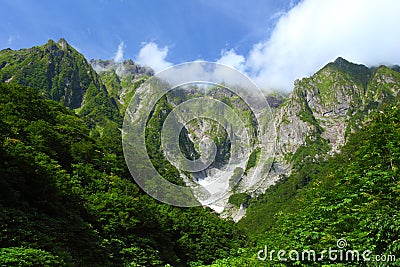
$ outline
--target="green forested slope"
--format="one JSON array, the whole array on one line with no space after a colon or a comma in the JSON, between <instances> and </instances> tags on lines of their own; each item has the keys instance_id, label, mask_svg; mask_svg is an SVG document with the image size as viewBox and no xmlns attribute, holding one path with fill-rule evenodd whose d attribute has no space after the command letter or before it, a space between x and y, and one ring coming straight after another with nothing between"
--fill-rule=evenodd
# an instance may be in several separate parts
<instances>
[{"instance_id":1,"label":"green forested slope","mask_svg":"<svg viewBox=\"0 0 400 267\"><path fill-rule=\"evenodd\" d=\"M103 127L108 124L110 120L114 122L121 123L121 118L115 101L109 97L106 89L98 75L84 57L63 39L60 39L57 43L50 39L45 45L37 46L27 49L16 50L7 49L0 51L0 81L8 83L19 84L36 88L44 98L55 100L72 109L78 109L87 124L92 128L98 125Z\"/></svg>"},{"instance_id":2,"label":"green forested slope","mask_svg":"<svg viewBox=\"0 0 400 267\"><path fill-rule=\"evenodd\" d=\"M233 223L221 220L210 210L201 208L181 209L159 203L145 194L132 182L123 162L118 159L117 155L107 151L102 144L90 136L90 131L80 118L71 111L52 101L43 99L36 89L10 84L0 84L0 210L0 265L11 266L60 266L64 265L87 266L163 266L168 263L174 266L186 266L192 261L210 262L214 259L227 256L242 244L242 237L235 229Z\"/></svg>"}]
</instances>

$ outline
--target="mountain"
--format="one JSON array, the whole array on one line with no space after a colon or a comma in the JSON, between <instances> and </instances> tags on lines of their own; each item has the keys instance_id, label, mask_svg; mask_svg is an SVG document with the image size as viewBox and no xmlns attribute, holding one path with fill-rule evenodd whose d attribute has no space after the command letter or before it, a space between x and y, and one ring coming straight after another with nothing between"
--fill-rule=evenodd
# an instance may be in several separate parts
<instances>
[{"instance_id":1,"label":"mountain","mask_svg":"<svg viewBox=\"0 0 400 267\"><path fill-rule=\"evenodd\" d=\"M294 89L286 101L274 109L274 118L277 131L276 153L272 169L267 178L256 190L232 194L222 216L233 218L240 229L248 235L252 244L240 255L217 260L211 266L330 266L376 266L380 254L386 257L381 266L399 266L398 255L400 251L398 236L400 232L399 216L400 190L399 160L400 144L399 126L400 116L400 75L398 66L391 67L383 66L370 68L338 58L310 77L295 81ZM372 256L365 258L356 255L330 258L323 253L329 249L343 249L343 253L370 251ZM315 258L301 256L304 251L315 253ZM279 250L284 253L283 260L275 253ZM338 242L345 242L344 247Z\"/></svg>"},{"instance_id":2,"label":"mountain","mask_svg":"<svg viewBox=\"0 0 400 267\"><path fill-rule=\"evenodd\" d=\"M324 249L337 247L337 240L344 238L349 244L349 249L370 250L376 255L399 255L399 217L400 101L400 67L368 67L338 58L311 76L294 82L294 88L290 95L275 93L265 94L271 107L272 118L268 113L252 114L247 104L232 92L221 86L212 86L200 94L208 99L218 99L235 111L249 131L251 151L232 149L233 129L209 119L199 118L186 123L179 134L180 151L187 159L200 158L205 140L211 140L216 146L216 158L209 167L200 172L181 171L168 161L161 144L161 129L170 112L184 102L199 96L199 87L187 86L175 89L159 99L146 123L146 149L152 163L163 177L179 185L198 183L213 179L221 173L232 155L246 158L239 167L225 172L229 187L228 194L212 206L219 214L207 207L179 208L163 204L146 195L133 181L126 165L121 146L122 117L132 97L148 93L141 85L154 74L152 70L130 61L93 60L89 62L62 38L57 43L51 40L44 45L16 51L9 49L0 51L0 230L0 265L13 266L23 261L34 266L202 266L263 266L268 264L257 259L257 252L265 247L276 249ZM276 129L275 151L268 157L261 153L258 126L263 130L265 121L273 121ZM266 162L272 163L266 179L250 181L258 166ZM367 262L335 262L344 266L375 266ZM296 260L292 265L306 266L319 263ZM233 116L223 109L226 118ZM241 136L246 128L234 134ZM328 259L320 264L333 264ZM272 265L283 263L275 259Z\"/></svg>"},{"instance_id":3,"label":"mountain","mask_svg":"<svg viewBox=\"0 0 400 267\"><path fill-rule=\"evenodd\" d=\"M287 99L279 95L267 95L267 99L273 103L273 118L276 129L276 138L275 152L271 169L265 180L260 175L251 187L247 186L257 166L268 159L259 159L255 153L253 164L248 164L236 186L229 189L226 196L213 204L220 210L225 208L222 217L232 217L236 221L240 220L246 213L245 207L248 200L262 194L273 184L289 176L293 170L307 172L305 161L312 160L316 163L338 153L346 143L350 135L358 131L370 120L369 114L380 109L383 105L398 102L399 98L400 73L394 68L383 66L369 68L365 66L351 63L341 57L330 63L310 77L295 81L294 89ZM224 158L229 158L229 135L219 129L219 125L202 120L189 122L185 127L189 147L198 148L200 139L209 138L217 145L217 155L220 153L212 165L200 173L194 173L190 179L197 181L211 181L218 176L224 164ZM169 103L157 113L153 113L154 117L166 116L175 107L183 101L196 97L196 91L192 89L176 93L165 100ZM246 109L233 93L217 88L205 94L222 100L240 114L246 113ZM255 122L253 118L244 118L249 120L247 124L252 128ZM158 122L156 127L156 133L160 133L162 122ZM311 178L304 175L302 183L307 184ZM153 138L161 140L161 136L157 134ZM181 173L182 177L188 173Z\"/></svg>"},{"instance_id":4,"label":"mountain","mask_svg":"<svg viewBox=\"0 0 400 267\"><path fill-rule=\"evenodd\" d=\"M276 156L279 166L284 169L290 169L291 162L295 162L301 147L317 144L320 150L315 153L317 157L325 152L331 154L338 152L345 143L349 134L358 130L369 119L368 115L386 103L394 103L399 101L400 81L400 72L385 66L371 68L351 63L339 57L335 62L328 64L311 77L295 81L295 86L288 100L281 105L275 112L275 124L277 128L277 145ZM286 174L291 173L287 170Z\"/></svg>"},{"instance_id":5,"label":"mountain","mask_svg":"<svg viewBox=\"0 0 400 267\"><path fill-rule=\"evenodd\" d=\"M246 211L241 203L246 205L250 197L254 197L265 192L269 186L289 176L293 169L299 169L302 165L303 158L324 159L338 153L346 142L351 133L358 131L369 119L369 114L384 104L398 101L399 81L399 73L395 67L391 68L383 66L369 68L363 65L351 63L342 58L338 58L333 62L329 63L311 77L296 81L292 93L288 96L277 93L272 93L265 95L273 110L277 135L274 159L271 170L266 179L261 180L248 189L247 183L260 162L252 164L248 164L235 189L231 188L226 196L214 204L220 209L225 209L221 217L231 217L238 221L244 216ZM176 171L175 175L169 179L181 185L180 177L185 176L187 180L202 181L214 179L223 167L230 155L230 140L226 132L221 130L219 125L209 121L199 120L185 125L182 134L183 143L181 149L188 155L199 155L200 139L209 138L217 145L217 157L213 164L200 173L194 173L187 177L187 173ZM153 72L130 61L116 63L112 61L92 60L91 64L101 77L109 93L119 104L120 110L124 111L127 104L137 88L151 76ZM155 108L154 118L166 117L171 111L181 103L198 95L198 91L194 88L172 91L167 98L160 102L161 106ZM161 142L161 127L164 120L158 121L149 120L150 127L155 129L154 135L149 140L158 140L150 151L155 151L153 157L157 158L156 164L161 170L165 164L169 165L163 154L158 152ZM243 105L233 94L217 88L208 92L209 97L221 99L236 110L240 114L245 113L245 109L239 107ZM254 124L254 120L249 120L248 125ZM232 199L243 199L239 203ZM305 177L304 184L309 180Z\"/></svg>"},{"instance_id":6,"label":"mountain","mask_svg":"<svg viewBox=\"0 0 400 267\"><path fill-rule=\"evenodd\" d=\"M268 177L261 183L257 184L257 188L253 191L243 192L254 197L265 192L270 185L289 176L293 170L306 173L309 166L303 162L310 159L316 163L339 152L346 143L351 133L359 131L361 127L370 120L370 113L380 109L384 104L399 103L400 94L400 74L396 67L381 66L369 68L365 66L351 63L342 58L338 58L333 62L329 63L320 70L310 77L295 81L293 90L286 101L274 109L274 118L277 135L274 162ZM237 209L231 207L228 211L226 216L234 215L236 220L244 216L245 212L241 210L240 217L236 215ZM302 183L307 184L310 179L305 173ZM246 203L249 198L244 198Z\"/></svg>"},{"instance_id":7,"label":"mountain","mask_svg":"<svg viewBox=\"0 0 400 267\"><path fill-rule=\"evenodd\" d=\"M139 65L130 60L126 60L122 62L115 62L112 60L95 60L91 59L90 63L95 71L97 72L107 89L108 93L116 102L119 106L122 113L124 112L126 107L133 95L136 89L145 81L150 77L154 75L154 71L147 67Z\"/></svg>"},{"instance_id":8,"label":"mountain","mask_svg":"<svg viewBox=\"0 0 400 267\"><path fill-rule=\"evenodd\" d=\"M72 109L76 109L85 117L85 121L93 128L97 124L104 125L108 119L112 121L121 121L116 102L109 96L107 91L100 78L84 57L63 39L61 38L57 43L50 39L45 45L15 51L10 49L0 51L0 82L25 85L39 90L41 95L48 99L54 100Z\"/></svg>"}]
</instances>

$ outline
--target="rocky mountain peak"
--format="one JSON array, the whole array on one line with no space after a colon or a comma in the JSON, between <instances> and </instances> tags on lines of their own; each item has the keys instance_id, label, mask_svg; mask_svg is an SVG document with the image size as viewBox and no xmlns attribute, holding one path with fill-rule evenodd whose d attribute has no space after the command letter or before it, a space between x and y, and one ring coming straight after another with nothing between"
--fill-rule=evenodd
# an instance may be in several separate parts
<instances>
[{"instance_id":1,"label":"rocky mountain peak","mask_svg":"<svg viewBox=\"0 0 400 267\"><path fill-rule=\"evenodd\" d=\"M52 52L59 51L61 50L66 51L71 50L69 51L75 50L71 45L67 43L67 42L64 38L60 38L57 43L51 39L48 40L46 44L43 45L43 46L47 51Z\"/></svg>"},{"instance_id":2,"label":"rocky mountain peak","mask_svg":"<svg viewBox=\"0 0 400 267\"><path fill-rule=\"evenodd\" d=\"M138 76L145 75L150 76L154 75L154 71L149 67L140 65L136 63L131 59L120 62L116 62L113 60L109 60L91 59L90 63L96 72L101 73L101 72L114 71L117 75L121 77L125 77L129 75Z\"/></svg>"},{"instance_id":3,"label":"rocky mountain peak","mask_svg":"<svg viewBox=\"0 0 400 267\"><path fill-rule=\"evenodd\" d=\"M87 61L83 55L67 43L65 39L61 38L57 43L51 39L45 44L41 46L36 46L28 49L14 50L4 50L0 51L0 67L0 82L22 84L37 89L43 97L57 101L72 109L79 109L82 114L95 117L95 112L91 109L101 110L106 109L111 118L119 116L117 107L113 101L108 97L107 92L100 78ZM99 120L99 118L92 118L88 120L94 121Z\"/></svg>"},{"instance_id":4,"label":"rocky mountain peak","mask_svg":"<svg viewBox=\"0 0 400 267\"><path fill-rule=\"evenodd\" d=\"M148 67L140 65L129 59L122 62L116 62L112 60L91 59L90 63L93 68L101 78L109 94L116 102L120 107L121 111L125 111L125 106L128 104L136 89L149 77L154 75L154 71Z\"/></svg>"},{"instance_id":5,"label":"rocky mountain peak","mask_svg":"<svg viewBox=\"0 0 400 267\"><path fill-rule=\"evenodd\" d=\"M63 50L67 50L67 49L69 45L65 39L64 38L60 38L58 42L57 43L61 48Z\"/></svg>"},{"instance_id":6,"label":"rocky mountain peak","mask_svg":"<svg viewBox=\"0 0 400 267\"><path fill-rule=\"evenodd\" d=\"M338 57L334 62L327 64L326 68L327 67L333 67L337 69L339 71L347 75L348 75L349 80L350 79L355 83L362 85L364 87L366 87L371 78L372 74L372 70L366 66L361 64L357 64L350 62L345 59L341 57Z\"/></svg>"},{"instance_id":7,"label":"rocky mountain peak","mask_svg":"<svg viewBox=\"0 0 400 267\"><path fill-rule=\"evenodd\" d=\"M294 89L287 100L275 110L275 123L277 130L276 150L274 168L267 182L279 180L279 176L286 176L290 174L293 166L293 161L301 151L308 147L315 146L315 160L322 155L337 153L346 142L349 133L356 131L366 122L371 111L386 103L391 103L399 101L400 83L400 73L388 67L369 68L363 65L355 64L342 58L338 58L324 67L312 76L296 81ZM259 187L265 190L269 185Z\"/></svg>"}]
</instances>

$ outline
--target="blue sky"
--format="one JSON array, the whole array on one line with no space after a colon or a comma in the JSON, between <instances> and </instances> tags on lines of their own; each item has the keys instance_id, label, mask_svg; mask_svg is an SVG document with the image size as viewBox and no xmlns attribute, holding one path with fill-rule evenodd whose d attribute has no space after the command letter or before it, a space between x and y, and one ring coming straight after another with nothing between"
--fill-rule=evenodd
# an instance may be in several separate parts
<instances>
[{"instance_id":1,"label":"blue sky","mask_svg":"<svg viewBox=\"0 0 400 267\"><path fill-rule=\"evenodd\" d=\"M142 64L148 65L159 71L171 65L199 59L220 62L234 67L246 73L264 88L291 91L294 80L311 74L340 55L354 62L372 65L400 63L400 31L397 20L400 9L400 0L333 0L329 1L313 0L217 0L100 0L96 1L82 0L57 1L39 0L0 0L0 10L2 10L2 22L0 26L0 49L8 48L17 49L43 44L49 39L57 40L63 37L89 59L94 58L123 60L130 58Z\"/></svg>"},{"instance_id":2,"label":"blue sky","mask_svg":"<svg viewBox=\"0 0 400 267\"><path fill-rule=\"evenodd\" d=\"M143 0L139 1L103 0L96 1L80 0L56 1L36 1L8 0L1 3L2 19L0 42L1 48L11 47L15 49L42 44L51 38L57 40L62 37L75 46L88 58L112 58L119 43L123 41L125 45L124 53L126 58L135 58L143 44L149 42L155 42L161 47L169 46L170 50L167 59L173 62L181 62L201 58L207 60L216 60L220 55L221 49L227 48L233 48L240 53L246 53L254 43L266 37L271 29L274 22L273 16L277 13L288 9L291 1L271 1L255 0L251 1L233 0L212 1L202 0Z\"/></svg>"}]
</instances>

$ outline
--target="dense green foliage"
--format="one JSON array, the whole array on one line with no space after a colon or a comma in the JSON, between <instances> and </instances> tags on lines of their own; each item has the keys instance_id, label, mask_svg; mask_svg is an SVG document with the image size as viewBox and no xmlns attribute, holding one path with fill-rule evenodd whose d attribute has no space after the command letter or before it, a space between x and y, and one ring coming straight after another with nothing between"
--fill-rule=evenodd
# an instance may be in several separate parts
<instances>
[{"instance_id":1,"label":"dense green foliage","mask_svg":"<svg viewBox=\"0 0 400 267\"><path fill-rule=\"evenodd\" d=\"M52 266L61 266L65 265L65 262L57 256L52 255L52 254L45 251L36 249L28 248L17 248L12 247L10 248L0 248L0 263L4 266L41 266L45 267Z\"/></svg>"},{"instance_id":2,"label":"dense green foliage","mask_svg":"<svg viewBox=\"0 0 400 267\"><path fill-rule=\"evenodd\" d=\"M260 155L261 149L257 147L252 151L246 164L245 173L246 174L248 170L249 170L254 167L255 167Z\"/></svg>"},{"instance_id":3,"label":"dense green foliage","mask_svg":"<svg viewBox=\"0 0 400 267\"><path fill-rule=\"evenodd\" d=\"M230 250L239 246L241 236L235 229L232 223L220 219L208 209L198 208L183 209L161 204L145 194L130 180L124 162L115 154L110 152L99 142L91 137L90 132L81 119L71 111L52 101L42 99L36 90L16 85L0 84L0 185L0 241L2 252L0 265L17 265L17 261L32 265L55 266L68 265L91 266L123 265L130 266L163 266L168 263L174 266L187 266L191 261L208 263L214 259L230 256Z\"/></svg>"},{"instance_id":4,"label":"dense green foliage","mask_svg":"<svg viewBox=\"0 0 400 267\"><path fill-rule=\"evenodd\" d=\"M153 165L156 169L163 177L169 181L178 185L184 186L184 183L180 177L179 171L166 159L164 155L160 149L161 145L161 130L164 122L168 115L172 110L171 104L167 101L166 97L162 97L156 104L151 117L148 121L145 134L146 138L146 146L147 152L151 161Z\"/></svg>"},{"instance_id":5,"label":"dense green foliage","mask_svg":"<svg viewBox=\"0 0 400 267\"><path fill-rule=\"evenodd\" d=\"M235 205L236 207L240 207L240 205L247 203L247 202L250 198L250 196L245 193L234 193L236 194L232 194L229 198L229 203Z\"/></svg>"}]
</instances>

